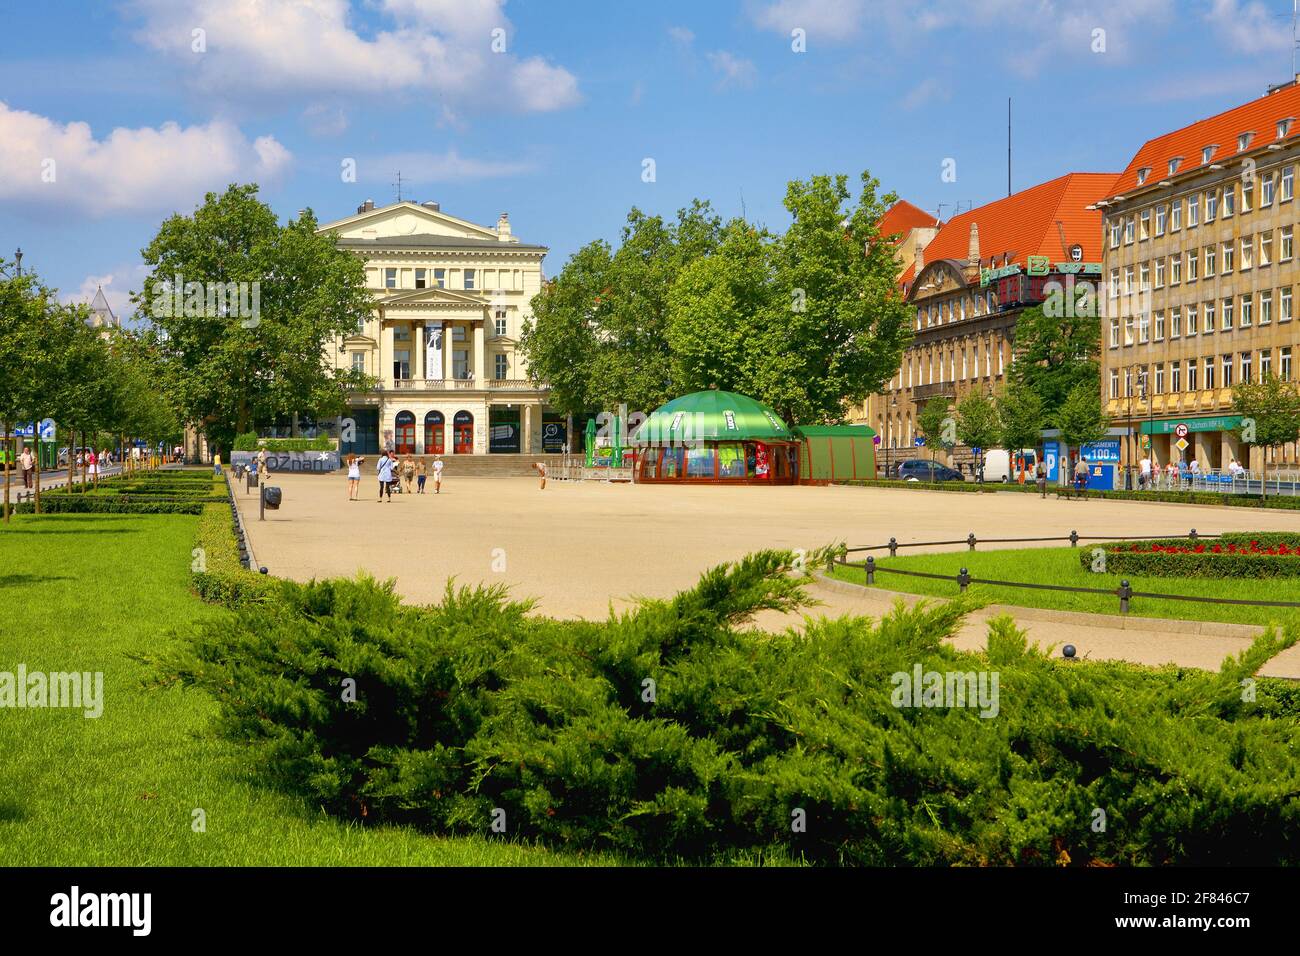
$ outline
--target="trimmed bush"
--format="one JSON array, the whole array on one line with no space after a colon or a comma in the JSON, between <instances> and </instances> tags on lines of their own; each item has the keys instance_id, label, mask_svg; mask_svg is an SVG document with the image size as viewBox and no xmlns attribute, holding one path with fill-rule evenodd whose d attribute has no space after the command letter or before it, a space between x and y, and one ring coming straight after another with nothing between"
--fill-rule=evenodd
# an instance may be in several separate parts
<instances>
[{"instance_id":1,"label":"trimmed bush","mask_svg":"<svg viewBox=\"0 0 1300 956\"><path fill-rule=\"evenodd\" d=\"M1163 539L1104 543L1080 550L1080 563L1085 570L1091 570L1097 547L1105 551L1106 573L1152 576L1215 578L1264 578L1300 576L1300 533L1254 532L1250 533L1225 533L1214 539L1193 540L1189 538ZM1299 593L1291 598L1300 600Z\"/></svg>"},{"instance_id":2,"label":"trimmed bush","mask_svg":"<svg viewBox=\"0 0 1300 956\"><path fill-rule=\"evenodd\" d=\"M64 494L54 492L42 494L41 509L43 514L176 514L199 515L204 507L203 501L187 500L134 500L121 496L86 494ZM25 501L16 504L15 513L34 513L35 502Z\"/></svg>"},{"instance_id":3,"label":"trimmed bush","mask_svg":"<svg viewBox=\"0 0 1300 956\"><path fill-rule=\"evenodd\" d=\"M315 438L261 438L251 433L237 435L232 450L243 452L255 452L263 448L269 452L333 451L336 447L334 440L326 436L319 436Z\"/></svg>"},{"instance_id":4,"label":"trimmed bush","mask_svg":"<svg viewBox=\"0 0 1300 956\"><path fill-rule=\"evenodd\" d=\"M991 625L986 653L959 652L943 642L962 625L963 603L897 609L882 619L810 620L802 633L760 634L746 629L751 615L764 608L790 609L803 598L789 554L765 552L708 572L691 591L600 621L555 621L528 616L529 603L508 601L502 588L451 588L433 607L404 607L388 585L365 578L281 585L273 601L203 625L192 641L153 660L164 680L202 688L219 702L221 734L252 748L252 761L275 782L346 819L492 836L494 819L504 824L504 839L533 839L576 849L603 848L648 861L717 861L769 849L779 856L835 865L1293 864L1300 862L1300 727L1295 698L1274 693L1278 682L1260 678L1252 701L1245 702L1238 683L1300 637L1300 628L1267 633L1218 673L1113 663L1053 661L1003 617ZM971 707L898 706L897 678L921 671L999 674L996 716ZM1097 806L1108 814L1103 833L1091 828Z\"/></svg>"},{"instance_id":5,"label":"trimmed bush","mask_svg":"<svg viewBox=\"0 0 1300 956\"><path fill-rule=\"evenodd\" d=\"M1083 498L1195 504L1236 507L1247 507L1283 510L1300 510L1300 496L1271 496L1266 499L1256 495L1207 492L1147 491L1106 491L1086 490L1081 494ZM837 481L833 484L869 487L976 493L1039 493L1031 481L1024 485L986 482L982 485L972 482L915 482L892 480L864 480ZM1048 493L1068 490L1060 486L1049 484ZM1072 487L1068 491L1069 497L1079 497Z\"/></svg>"},{"instance_id":6,"label":"trimmed bush","mask_svg":"<svg viewBox=\"0 0 1300 956\"><path fill-rule=\"evenodd\" d=\"M228 504L204 506L201 514L196 537L196 547L202 556L202 570L192 572L192 583L196 593L205 601L233 608L261 604L273 596L278 585L276 580L244 568L240 561L237 541L234 531L234 520Z\"/></svg>"}]
</instances>

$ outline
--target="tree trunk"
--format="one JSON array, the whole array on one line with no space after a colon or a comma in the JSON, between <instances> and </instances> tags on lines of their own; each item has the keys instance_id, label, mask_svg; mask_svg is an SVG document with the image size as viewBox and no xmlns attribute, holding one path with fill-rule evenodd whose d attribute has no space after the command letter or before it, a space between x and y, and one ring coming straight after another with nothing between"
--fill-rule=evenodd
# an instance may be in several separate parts
<instances>
[{"instance_id":1,"label":"tree trunk","mask_svg":"<svg viewBox=\"0 0 1300 956\"><path fill-rule=\"evenodd\" d=\"M81 438L80 444L83 448L83 452L82 463L80 469L80 492L84 494L86 490L88 467L86 444L86 437L84 429L80 432Z\"/></svg>"},{"instance_id":2,"label":"tree trunk","mask_svg":"<svg viewBox=\"0 0 1300 956\"><path fill-rule=\"evenodd\" d=\"M6 455L4 467L3 520L7 525L10 520L10 486L11 464ZM12 447L16 455L16 443L11 441L9 437L9 421L0 421L0 454Z\"/></svg>"}]
</instances>

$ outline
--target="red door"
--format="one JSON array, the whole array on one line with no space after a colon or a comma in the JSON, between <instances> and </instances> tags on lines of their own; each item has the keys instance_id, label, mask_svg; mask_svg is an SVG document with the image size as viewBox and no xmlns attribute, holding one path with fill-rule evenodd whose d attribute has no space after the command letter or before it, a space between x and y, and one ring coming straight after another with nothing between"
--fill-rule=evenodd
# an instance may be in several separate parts
<instances>
[{"instance_id":1,"label":"red door","mask_svg":"<svg viewBox=\"0 0 1300 956\"><path fill-rule=\"evenodd\" d=\"M439 412L435 411L427 414L425 421L425 454L444 454L444 442L445 425L443 415Z\"/></svg>"},{"instance_id":2,"label":"red door","mask_svg":"<svg viewBox=\"0 0 1300 956\"><path fill-rule=\"evenodd\" d=\"M473 453L474 437L474 422L472 414L463 410L456 413L453 422L453 431L454 453L458 455Z\"/></svg>"},{"instance_id":3,"label":"red door","mask_svg":"<svg viewBox=\"0 0 1300 956\"><path fill-rule=\"evenodd\" d=\"M395 452L400 455L415 454L415 418L412 413L405 411L398 414L395 421Z\"/></svg>"}]
</instances>

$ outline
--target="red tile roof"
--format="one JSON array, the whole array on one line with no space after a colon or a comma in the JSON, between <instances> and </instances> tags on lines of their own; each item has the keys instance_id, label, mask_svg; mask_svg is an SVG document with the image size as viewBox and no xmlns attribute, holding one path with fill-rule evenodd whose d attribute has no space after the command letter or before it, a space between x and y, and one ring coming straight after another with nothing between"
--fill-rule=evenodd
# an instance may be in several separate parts
<instances>
[{"instance_id":1,"label":"red tile roof","mask_svg":"<svg viewBox=\"0 0 1300 956\"><path fill-rule=\"evenodd\" d=\"M1115 173L1070 173L953 217L941 226L935 238L924 248L923 259L926 264L942 259L967 260L971 222L978 225L980 258L986 267L990 258L1011 255L1006 264L1017 263L1024 266L1029 255L1045 255L1056 261L1068 260L1068 246L1082 245L1084 262L1100 262L1102 254L1102 217L1099 211L1085 208L1114 193ZM900 283L910 283L915 276L915 265L911 265L900 279ZM1056 221L1061 223L1065 237L1064 249Z\"/></svg>"},{"instance_id":2,"label":"red tile roof","mask_svg":"<svg viewBox=\"0 0 1300 956\"><path fill-rule=\"evenodd\" d=\"M1237 145L1239 134L1254 132L1247 153L1281 141L1276 136L1278 120L1296 118L1284 140L1289 141L1300 135L1300 84L1293 84L1242 105L1147 141L1116 180L1111 195L1119 195L1138 187L1138 171L1144 168L1151 170L1144 185L1151 186L1168 177L1168 160L1182 156L1182 162L1175 176L1202 168L1202 149L1212 145L1217 146L1210 162L1227 164L1239 155Z\"/></svg>"},{"instance_id":3,"label":"red tile roof","mask_svg":"<svg viewBox=\"0 0 1300 956\"><path fill-rule=\"evenodd\" d=\"M937 218L905 200L900 200L887 210L880 220L879 229L881 236L896 236L896 242L902 241L911 230L918 228L932 228L940 225Z\"/></svg>"}]
</instances>

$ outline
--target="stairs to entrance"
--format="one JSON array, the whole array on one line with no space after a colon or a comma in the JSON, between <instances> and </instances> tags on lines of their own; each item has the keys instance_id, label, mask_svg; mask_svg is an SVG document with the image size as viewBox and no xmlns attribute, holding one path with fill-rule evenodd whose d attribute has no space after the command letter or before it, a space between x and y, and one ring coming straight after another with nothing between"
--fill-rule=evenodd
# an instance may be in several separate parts
<instances>
[{"instance_id":1,"label":"stairs to entrance","mask_svg":"<svg viewBox=\"0 0 1300 956\"><path fill-rule=\"evenodd\" d=\"M558 459L559 455L535 454L474 454L470 455L443 455L444 470L443 475L448 480L460 477L517 477L535 475L532 464L539 461L550 463ZM430 478L432 475L432 456L423 456Z\"/></svg>"}]
</instances>

